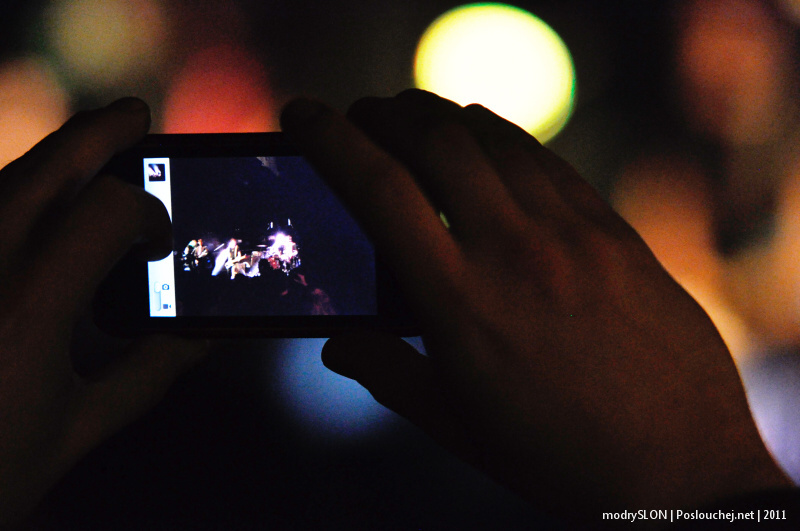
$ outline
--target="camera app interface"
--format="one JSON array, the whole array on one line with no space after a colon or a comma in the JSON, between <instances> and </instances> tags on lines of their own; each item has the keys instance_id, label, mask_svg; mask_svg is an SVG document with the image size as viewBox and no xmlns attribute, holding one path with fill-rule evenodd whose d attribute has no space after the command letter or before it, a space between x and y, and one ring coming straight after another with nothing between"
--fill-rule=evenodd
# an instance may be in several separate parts
<instances>
[{"instance_id":1,"label":"camera app interface","mask_svg":"<svg viewBox=\"0 0 800 531\"><path fill-rule=\"evenodd\" d=\"M155 158L144 159L145 189L163 201L172 218L174 249L171 256L148 264L150 315L154 317L196 316L255 316L372 315L377 313L375 263L372 246L345 209L301 156L255 157Z\"/></svg>"}]
</instances>

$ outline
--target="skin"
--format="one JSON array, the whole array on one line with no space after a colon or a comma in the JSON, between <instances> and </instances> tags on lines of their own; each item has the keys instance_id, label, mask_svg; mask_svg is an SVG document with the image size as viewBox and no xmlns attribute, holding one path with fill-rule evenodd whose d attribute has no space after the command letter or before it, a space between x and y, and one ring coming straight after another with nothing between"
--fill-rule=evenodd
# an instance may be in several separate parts
<instances>
[{"instance_id":1,"label":"skin","mask_svg":"<svg viewBox=\"0 0 800 531\"><path fill-rule=\"evenodd\" d=\"M563 517L597 523L601 512L633 508L689 508L739 494L791 485L763 445L753 421L733 359L707 315L663 269L637 234L565 163L522 130L475 104L465 108L422 91L407 91L394 98L359 100L345 117L317 102L302 99L287 106L282 117L283 128L344 200L388 262L425 331L426 357L396 338L369 333L345 335L329 340L322 353L326 366L363 384L380 402L413 422L449 449L533 503ZM440 222L440 211L449 219L449 230Z\"/></svg>"},{"instance_id":2,"label":"skin","mask_svg":"<svg viewBox=\"0 0 800 531\"><path fill-rule=\"evenodd\" d=\"M426 331L427 358L397 339L368 332L337 337L327 342L322 359L332 370L360 381L381 402L411 420L446 447L535 504L567 518L597 522L599 512L638 508L684 508L747 492L790 485L759 439L735 368L725 346L704 311L666 274L636 233L613 212L571 168L522 131L477 105L463 108L427 93L412 90L390 99L365 99L353 105L348 118L308 99L292 103L283 114L283 126L350 207L389 263ZM170 247L169 219L159 201L109 175L96 175L113 154L135 143L148 129L149 113L142 101L127 99L97 111L80 114L24 156L0 171L0 228L6 251L0 255L0 516L0 528L18 523L57 479L92 448L158 401L173 380L204 353L205 345L174 338L152 337L131 345L124 360L88 380L75 375L68 350L72 328L113 263L132 246L151 259L168 254ZM446 213L450 230L440 222L439 211Z\"/></svg>"},{"instance_id":3,"label":"skin","mask_svg":"<svg viewBox=\"0 0 800 531\"><path fill-rule=\"evenodd\" d=\"M171 232L168 214L157 199L113 177L97 173L113 154L129 147L145 134L150 123L148 107L140 100L124 99L104 109L79 114L24 155L0 171L0 232L3 236L3 252L0 256L0 461L0 529L18 524L57 480L88 451L156 403L176 377L205 353L206 344L169 337L151 337L131 344L122 360L90 378L80 378L70 362L69 343L75 323L85 312L96 287L117 260L133 246L144 257L155 259L171 252Z\"/></svg>"}]
</instances>

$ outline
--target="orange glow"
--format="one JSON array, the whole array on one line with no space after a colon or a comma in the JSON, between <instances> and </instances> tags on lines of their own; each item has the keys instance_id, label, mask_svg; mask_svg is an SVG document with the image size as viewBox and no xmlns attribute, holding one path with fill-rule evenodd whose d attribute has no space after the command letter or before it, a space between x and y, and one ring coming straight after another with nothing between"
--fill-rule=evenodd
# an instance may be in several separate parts
<instances>
[{"instance_id":1,"label":"orange glow","mask_svg":"<svg viewBox=\"0 0 800 531\"><path fill-rule=\"evenodd\" d=\"M723 280L725 264L715 249L710 194L704 183L704 174L700 168L679 159L664 156L642 158L629 165L624 171L616 185L612 199L615 208L639 233L664 267L701 305L717 327L736 361L741 362L752 352L754 340L751 329L728 301Z\"/></svg>"},{"instance_id":2,"label":"orange glow","mask_svg":"<svg viewBox=\"0 0 800 531\"><path fill-rule=\"evenodd\" d=\"M800 183L800 157L796 156L790 168L790 174L779 191L774 232L771 237L731 260L727 264L725 280L731 301L765 340L769 343L783 345L796 345L800 339Z\"/></svg>"},{"instance_id":3,"label":"orange glow","mask_svg":"<svg viewBox=\"0 0 800 531\"><path fill-rule=\"evenodd\" d=\"M616 184L612 200L618 212L640 233L656 256L672 275L680 279L691 277L704 284L712 282L720 270L714 249L711 202L709 192L704 185L704 175L701 169L685 161L665 156L638 159L626 168Z\"/></svg>"},{"instance_id":4,"label":"orange glow","mask_svg":"<svg viewBox=\"0 0 800 531\"><path fill-rule=\"evenodd\" d=\"M159 72L165 56L167 36L167 25L159 2L155 0L60 0L53 3L47 14L48 36L51 45L65 66L71 81L80 85L97 86L115 86Z\"/></svg>"},{"instance_id":5,"label":"orange glow","mask_svg":"<svg viewBox=\"0 0 800 531\"><path fill-rule=\"evenodd\" d=\"M678 75L683 101L693 126L702 132L720 141L736 144L755 144L765 142L780 132L782 119L789 114L787 96L792 57L789 34L769 14L763 3L753 0L695 0L684 4L678 14Z\"/></svg>"},{"instance_id":6,"label":"orange glow","mask_svg":"<svg viewBox=\"0 0 800 531\"><path fill-rule=\"evenodd\" d=\"M22 155L36 143L63 123L68 115L67 95L58 82L48 65L42 60L33 57L14 60L0 65L0 139L0 168Z\"/></svg>"},{"instance_id":7,"label":"orange glow","mask_svg":"<svg viewBox=\"0 0 800 531\"><path fill-rule=\"evenodd\" d=\"M170 133L253 132L279 130L278 112L269 91L265 69L258 59L245 50L231 45L218 45L191 56L172 81L168 89L164 109L163 132Z\"/></svg>"}]
</instances>

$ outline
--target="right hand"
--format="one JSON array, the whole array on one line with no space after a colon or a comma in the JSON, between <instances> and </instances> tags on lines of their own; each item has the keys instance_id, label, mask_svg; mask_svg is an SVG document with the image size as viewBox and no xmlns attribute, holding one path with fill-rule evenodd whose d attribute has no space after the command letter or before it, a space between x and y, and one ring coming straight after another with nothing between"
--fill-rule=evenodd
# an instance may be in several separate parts
<instances>
[{"instance_id":1,"label":"right hand","mask_svg":"<svg viewBox=\"0 0 800 531\"><path fill-rule=\"evenodd\" d=\"M730 354L707 315L662 268L636 233L564 162L523 131L479 106L462 107L428 93L410 90L392 99L363 99L351 108L348 119L319 104L303 100L289 105L283 115L283 127L351 209L389 264L424 326L427 358L396 338L370 334L336 337L325 346L322 358L331 369L359 381L381 402L421 427L441 443L531 501L571 518L599 519L600 512L637 508L687 508L744 492L790 485L761 442ZM442 210L451 224L448 230L440 220Z\"/></svg>"}]
</instances>

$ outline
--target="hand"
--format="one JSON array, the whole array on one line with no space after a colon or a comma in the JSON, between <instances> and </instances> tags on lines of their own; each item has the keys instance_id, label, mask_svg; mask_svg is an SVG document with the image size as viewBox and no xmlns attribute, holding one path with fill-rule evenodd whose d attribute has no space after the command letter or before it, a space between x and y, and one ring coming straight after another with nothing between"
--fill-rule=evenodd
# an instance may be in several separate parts
<instances>
[{"instance_id":1,"label":"hand","mask_svg":"<svg viewBox=\"0 0 800 531\"><path fill-rule=\"evenodd\" d=\"M337 337L326 343L322 360L333 370L360 381L379 401L421 427L441 443L532 502L567 517L599 520L601 512L637 508L685 508L753 490L790 485L761 442L728 350L703 310L667 275L637 234L564 162L523 131L476 104L464 108L422 91L409 91L389 99L365 99L354 104L346 118L317 103L301 99L285 108L282 125L356 216L386 260L424 326L427 358L399 340L374 334ZM449 222L449 229L441 222L440 211Z\"/></svg>"},{"instance_id":2,"label":"hand","mask_svg":"<svg viewBox=\"0 0 800 531\"><path fill-rule=\"evenodd\" d=\"M174 338L149 338L131 345L124 360L88 381L78 377L73 370L68 349L73 326L85 311L96 287L116 261L134 244L153 260L172 251L169 217L160 202L143 191L107 175L94 176L114 153L129 147L147 132L150 112L140 100L126 99L100 110L77 115L19 159L0 170L0 233L4 239L0 259L0 480L0 527L18 523L43 495L76 461L94 446L132 420L156 402L179 373L205 350L205 346Z\"/></svg>"}]
</instances>

